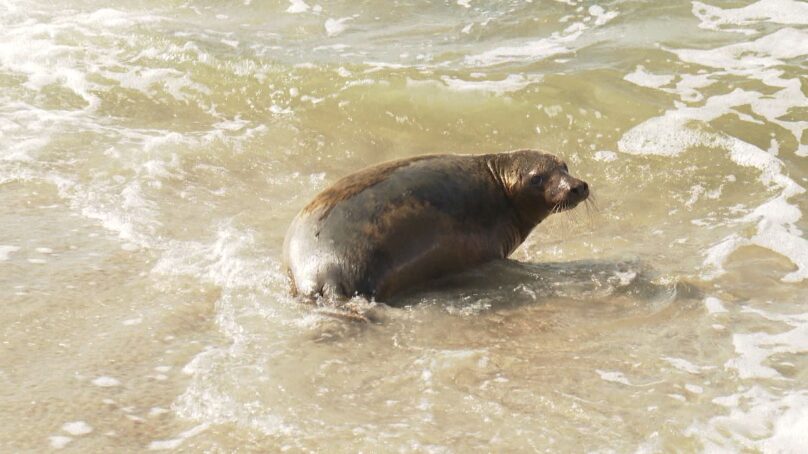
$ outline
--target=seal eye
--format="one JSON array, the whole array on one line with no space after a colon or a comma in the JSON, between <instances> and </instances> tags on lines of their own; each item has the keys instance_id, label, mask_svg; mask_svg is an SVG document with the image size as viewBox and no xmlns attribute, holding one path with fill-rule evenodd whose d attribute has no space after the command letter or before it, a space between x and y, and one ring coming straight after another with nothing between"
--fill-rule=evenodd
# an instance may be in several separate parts
<instances>
[{"instance_id":1,"label":"seal eye","mask_svg":"<svg viewBox=\"0 0 808 454\"><path fill-rule=\"evenodd\" d=\"M532 175L530 179L530 184L536 186L538 186L542 184L543 179L541 175Z\"/></svg>"}]
</instances>

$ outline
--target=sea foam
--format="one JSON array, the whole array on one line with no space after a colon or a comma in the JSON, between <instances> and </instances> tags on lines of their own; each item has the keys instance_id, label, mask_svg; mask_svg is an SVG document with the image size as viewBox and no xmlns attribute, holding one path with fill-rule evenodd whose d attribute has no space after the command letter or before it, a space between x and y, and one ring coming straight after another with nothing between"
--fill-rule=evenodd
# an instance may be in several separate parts
<instances>
[{"instance_id":1,"label":"sea foam","mask_svg":"<svg viewBox=\"0 0 808 454\"><path fill-rule=\"evenodd\" d=\"M805 189L786 175L782 161L774 155L738 138L707 128L706 123L728 114L737 114L740 106L749 105L755 113L791 131L799 141L805 123L781 119L791 109L808 104L808 99L802 92L799 80L783 78L782 71L774 68L786 59L808 55L808 32L786 28L756 40L707 50L671 49L681 60L719 69L710 77L741 76L756 79L776 89L775 93L767 94L737 88L729 93L709 97L702 106L692 107L681 104L659 116L646 120L625 133L618 142L619 150L624 153L672 156L694 147L727 149L731 160L740 166L757 168L760 172L760 180L765 186L777 190L778 194L739 219L739 223L755 223L758 231L751 238L731 234L708 249L705 254L703 277L711 279L724 273L723 264L734 251L741 247L754 244L774 251L788 258L797 266L797 270L784 276L783 281L797 282L808 277L808 244L795 224L802 217L799 209L789 201L792 197L804 193ZM805 155L805 145L798 145L797 155Z\"/></svg>"},{"instance_id":2,"label":"sea foam","mask_svg":"<svg viewBox=\"0 0 808 454\"><path fill-rule=\"evenodd\" d=\"M549 37L533 40L518 42L511 45L498 47L476 54L465 57L465 63L472 66L491 66L516 61L520 62L541 60L553 56L570 52L576 49L575 42L588 30L602 26L618 16L617 11L605 11L602 6L594 5L586 11L590 14L581 21L572 23L563 30L552 33Z\"/></svg>"},{"instance_id":3,"label":"sea foam","mask_svg":"<svg viewBox=\"0 0 808 454\"><path fill-rule=\"evenodd\" d=\"M7 261L12 253L19 251L20 248L16 246L2 245L0 245L0 261Z\"/></svg>"},{"instance_id":4,"label":"sea foam","mask_svg":"<svg viewBox=\"0 0 808 454\"><path fill-rule=\"evenodd\" d=\"M744 7L732 9L725 9L696 1L692 2L692 11L700 20L699 26L704 29L725 31L742 33L751 35L757 31L749 28L727 28L721 26L732 25L750 25L763 21L784 24L808 24L808 3L794 0L761 0Z\"/></svg>"}]
</instances>

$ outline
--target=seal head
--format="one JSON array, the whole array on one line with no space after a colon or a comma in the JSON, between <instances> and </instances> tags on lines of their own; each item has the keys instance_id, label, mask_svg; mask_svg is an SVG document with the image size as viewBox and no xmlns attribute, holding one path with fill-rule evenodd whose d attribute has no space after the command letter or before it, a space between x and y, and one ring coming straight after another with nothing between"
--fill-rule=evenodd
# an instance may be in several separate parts
<instances>
[{"instance_id":1,"label":"seal head","mask_svg":"<svg viewBox=\"0 0 808 454\"><path fill-rule=\"evenodd\" d=\"M502 188L511 202L518 217L518 223L522 236L520 243L524 240L532 229L550 215L575 208L579 203L587 199L589 195L589 187L586 182L570 175L567 164L554 155L533 150L520 150L515 152L492 155L488 162L488 166L494 178Z\"/></svg>"}]
</instances>

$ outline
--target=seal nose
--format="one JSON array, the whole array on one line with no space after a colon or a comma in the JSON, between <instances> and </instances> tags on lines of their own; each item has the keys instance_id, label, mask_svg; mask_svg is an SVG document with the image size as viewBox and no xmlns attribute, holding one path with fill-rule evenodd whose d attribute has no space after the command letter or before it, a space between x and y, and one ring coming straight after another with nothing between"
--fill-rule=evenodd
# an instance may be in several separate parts
<instances>
[{"instance_id":1,"label":"seal nose","mask_svg":"<svg viewBox=\"0 0 808 454\"><path fill-rule=\"evenodd\" d=\"M579 181L576 185L571 188L571 192L582 199L587 197L589 194L588 184L583 181Z\"/></svg>"}]
</instances>

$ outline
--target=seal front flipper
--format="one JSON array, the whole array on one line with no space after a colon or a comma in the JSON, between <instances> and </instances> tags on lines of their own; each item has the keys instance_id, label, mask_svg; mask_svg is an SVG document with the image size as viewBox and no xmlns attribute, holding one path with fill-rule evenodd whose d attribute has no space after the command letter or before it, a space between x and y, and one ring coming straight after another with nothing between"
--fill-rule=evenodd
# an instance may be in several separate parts
<instances>
[{"instance_id":1,"label":"seal front flipper","mask_svg":"<svg viewBox=\"0 0 808 454\"><path fill-rule=\"evenodd\" d=\"M323 315L359 322L369 323L373 321L378 321L378 317L373 317L372 310L376 303L368 302L363 304L347 294L339 279L333 278L326 278L321 290L318 300L318 307L316 312Z\"/></svg>"},{"instance_id":2,"label":"seal front flipper","mask_svg":"<svg viewBox=\"0 0 808 454\"><path fill-rule=\"evenodd\" d=\"M316 311L317 313L328 316L357 322L367 323L379 321L379 319L372 314L370 310L365 310L358 304L352 301L348 301L341 304L332 305L326 304L319 307Z\"/></svg>"},{"instance_id":3,"label":"seal front flipper","mask_svg":"<svg viewBox=\"0 0 808 454\"><path fill-rule=\"evenodd\" d=\"M350 299L350 295L347 294L343 285L341 284L339 279L333 276L329 276L325 278L319 293L325 299L333 301L344 300Z\"/></svg>"}]
</instances>

